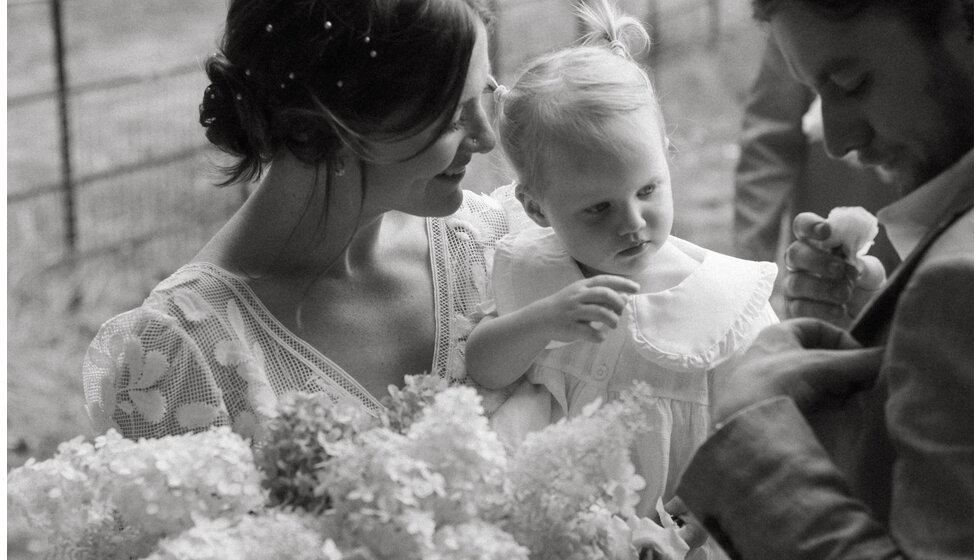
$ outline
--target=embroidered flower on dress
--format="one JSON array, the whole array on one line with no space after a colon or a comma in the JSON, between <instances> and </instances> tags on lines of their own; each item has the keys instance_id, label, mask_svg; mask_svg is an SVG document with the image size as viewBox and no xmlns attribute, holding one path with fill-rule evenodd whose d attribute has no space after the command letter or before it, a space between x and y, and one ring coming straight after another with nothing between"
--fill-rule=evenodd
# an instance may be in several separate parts
<instances>
[{"instance_id":1,"label":"embroidered flower on dress","mask_svg":"<svg viewBox=\"0 0 980 560\"><path fill-rule=\"evenodd\" d=\"M132 415L135 409L149 423L158 423L163 419L166 408L166 399L162 391L155 387L166 375L170 366L166 357L162 352L154 350L145 353L141 340L133 336L116 335L110 338L107 344L106 352L92 352L90 356L94 363L105 370L105 375L100 379L99 392L103 410L101 414L92 415L93 418L103 417L111 420L117 408L127 415ZM125 380L123 385L119 386L120 380Z\"/></svg>"}]
</instances>

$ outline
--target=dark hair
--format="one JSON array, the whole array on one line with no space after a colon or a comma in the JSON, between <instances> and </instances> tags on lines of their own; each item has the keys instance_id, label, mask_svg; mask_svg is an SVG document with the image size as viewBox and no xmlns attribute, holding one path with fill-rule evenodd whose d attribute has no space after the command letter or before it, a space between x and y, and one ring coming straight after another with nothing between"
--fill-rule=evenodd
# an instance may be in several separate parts
<instances>
[{"instance_id":1,"label":"dark hair","mask_svg":"<svg viewBox=\"0 0 980 560\"><path fill-rule=\"evenodd\" d=\"M829 19L841 21L849 19L869 8L874 7L889 10L906 18L921 36L932 36L939 32L938 20L947 6L947 0L795 0ZM774 12L787 0L752 0L753 16L760 21L769 22ZM965 6L969 6L972 27L972 0L960 0Z\"/></svg>"},{"instance_id":2,"label":"dark hair","mask_svg":"<svg viewBox=\"0 0 980 560\"><path fill-rule=\"evenodd\" d=\"M226 168L224 185L259 178L263 164L284 148L309 165L328 161L340 146L347 146L365 158L364 139L394 140L412 135L438 121L449 123L461 95L477 33L474 17L490 21L481 0L231 0L220 50L209 58L204 66L211 83L206 89L200 109L200 121L210 142L238 160Z\"/></svg>"}]
</instances>

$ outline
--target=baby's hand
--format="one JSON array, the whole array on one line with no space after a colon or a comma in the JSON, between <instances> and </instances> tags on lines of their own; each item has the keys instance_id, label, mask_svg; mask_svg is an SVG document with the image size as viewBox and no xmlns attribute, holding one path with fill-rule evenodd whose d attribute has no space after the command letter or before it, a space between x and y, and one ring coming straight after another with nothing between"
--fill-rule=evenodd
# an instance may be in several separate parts
<instances>
[{"instance_id":1,"label":"baby's hand","mask_svg":"<svg viewBox=\"0 0 980 560\"><path fill-rule=\"evenodd\" d=\"M638 292L640 286L635 282L623 277L611 275L600 275L578 281L548 297L540 300L542 311L541 321L552 340L562 342L581 340L593 342L602 342L606 336L606 329L615 329L627 302L627 296Z\"/></svg>"}]
</instances>

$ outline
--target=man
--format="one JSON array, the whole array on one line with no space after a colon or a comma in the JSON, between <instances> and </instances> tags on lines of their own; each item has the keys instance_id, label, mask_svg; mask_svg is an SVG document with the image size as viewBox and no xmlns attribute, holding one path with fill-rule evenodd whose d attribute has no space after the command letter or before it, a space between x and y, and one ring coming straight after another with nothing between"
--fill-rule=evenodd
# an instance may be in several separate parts
<instances>
[{"instance_id":1,"label":"man","mask_svg":"<svg viewBox=\"0 0 980 560\"><path fill-rule=\"evenodd\" d=\"M810 212L826 216L832 208L840 206L860 206L873 212L898 199L897 190L884 185L874 170L860 165L856 158L838 159L829 156L823 146L823 131L819 99L809 87L795 80L771 35L765 46L759 71L749 91L740 136L740 156L735 169L734 184L735 191L734 210L735 256L751 260L775 261L781 265L789 227L783 228L785 215L791 217L800 212ZM890 272L898 265L899 258L884 234L878 234L870 251Z\"/></svg>"},{"instance_id":2,"label":"man","mask_svg":"<svg viewBox=\"0 0 980 560\"><path fill-rule=\"evenodd\" d=\"M771 32L794 76L821 95L826 148L837 158L852 152L900 188L904 197L880 211L879 218L903 262L855 320L849 333L817 319L796 319L764 331L730 375L718 375L711 413L717 429L692 460L677 491L681 499L735 558L973 558L973 82L972 1L949 0L754 0L757 17L770 22ZM840 322L856 308L853 271L837 256L814 249L809 242L829 237L829 225L814 214L801 214L793 223L797 239L788 250L790 311L796 316L820 316Z\"/></svg>"}]
</instances>

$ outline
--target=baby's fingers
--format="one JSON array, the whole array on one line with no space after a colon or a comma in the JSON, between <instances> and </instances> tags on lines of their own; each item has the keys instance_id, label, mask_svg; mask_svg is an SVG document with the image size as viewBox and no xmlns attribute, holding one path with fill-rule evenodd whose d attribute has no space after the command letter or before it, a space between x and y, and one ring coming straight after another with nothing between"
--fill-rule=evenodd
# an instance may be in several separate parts
<instances>
[{"instance_id":1,"label":"baby's fingers","mask_svg":"<svg viewBox=\"0 0 980 560\"><path fill-rule=\"evenodd\" d=\"M638 293L640 288L639 284L634 281L624 277L612 275L597 275L586 280L585 285L592 287L604 287L616 292L627 294L634 294Z\"/></svg>"},{"instance_id":2,"label":"baby's fingers","mask_svg":"<svg viewBox=\"0 0 980 560\"><path fill-rule=\"evenodd\" d=\"M608 308L598 305L587 305L580 308L575 317L577 322L590 324L595 322L597 327L604 326L614 330L618 324L620 314Z\"/></svg>"}]
</instances>

